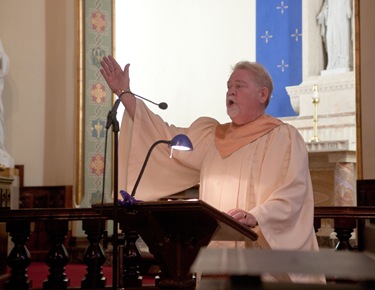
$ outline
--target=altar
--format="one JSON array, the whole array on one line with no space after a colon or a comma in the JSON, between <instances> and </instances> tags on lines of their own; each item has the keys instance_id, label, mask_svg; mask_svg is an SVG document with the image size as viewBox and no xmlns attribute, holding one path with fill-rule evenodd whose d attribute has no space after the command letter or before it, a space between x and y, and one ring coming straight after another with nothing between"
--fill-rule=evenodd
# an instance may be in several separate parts
<instances>
[{"instance_id":1,"label":"altar","mask_svg":"<svg viewBox=\"0 0 375 290\"><path fill-rule=\"evenodd\" d=\"M297 113L297 117L286 117L281 119L285 122L289 123L298 129L305 141L309 155L310 170L313 184L315 202L315 206L356 206L357 153L356 112L356 92L354 54L354 31L350 31L351 34L346 45L349 53L346 65L333 68L327 65L327 59L335 57L328 55L327 47L322 38L322 28L318 20L322 7L321 1L304 1L302 12L303 42L303 80L299 85L286 87L293 110ZM349 20L354 24L354 9ZM333 45L340 46L339 42Z\"/></svg>"},{"instance_id":2,"label":"altar","mask_svg":"<svg viewBox=\"0 0 375 290\"><path fill-rule=\"evenodd\" d=\"M284 118L283 121L291 124L297 128L305 140L309 156L310 169L312 178L316 205L329 206L335 205L340 206L351 206L356 205L355 191L356 171L356 112L354 72L334 74L310 77L298 86L287 88L293 108L300 116ZM317 132L314 132L314 106L312 101L314 84L318 89L319 104L317 106ZM318 140L314 140L314 136L318 135Z\"/></svg>"}]
</instances>

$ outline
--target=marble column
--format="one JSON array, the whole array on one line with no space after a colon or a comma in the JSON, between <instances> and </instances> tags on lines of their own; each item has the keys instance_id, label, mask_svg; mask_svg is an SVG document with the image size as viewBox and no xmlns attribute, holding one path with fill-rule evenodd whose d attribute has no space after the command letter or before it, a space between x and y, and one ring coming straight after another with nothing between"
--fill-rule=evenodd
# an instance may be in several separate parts
<instances>
[{"instance_id":1,"label":"marble column","mask_svg":"<svg viewBox=\"0 0 375 290\"><path fill-rule=\"evenodd\" d=\"M356 206L355 189L355 164L348 162L337 162L335 170L335 185L334 202L336 206Z\"/></svg>"}]
</instances>

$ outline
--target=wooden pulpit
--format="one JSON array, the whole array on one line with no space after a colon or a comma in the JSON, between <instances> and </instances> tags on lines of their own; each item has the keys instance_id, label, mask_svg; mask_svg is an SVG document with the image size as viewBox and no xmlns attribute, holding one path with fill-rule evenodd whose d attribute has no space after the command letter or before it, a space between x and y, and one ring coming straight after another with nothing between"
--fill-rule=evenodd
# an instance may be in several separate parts
<instances>
[{"instance_id":1,"label":"wooden pulpit","mask_svg":"<svg viewBox=\"0 0 375 290\"><path fill-rule=\"evenodd\" d=\"M250 228L245 226L226 214L220 211L200 200L187 201L188 200L164 201L142 202L136 203L130 207L118 207L118 218L121 229L125 230L125 235L135 231L140 235L147 245L151 254L155 257L160 266L161 272L158 284L158 288L179 289L195 289L195 282L190 271L191 266L195 260L201 248L207 246L211 240L243 241L256 240L257 236ZM102 211L105 216L109 218L113 218L113 205L105 205ZM101 206L95 205L92 207L99 211Z\"/></svg>"}]
</instances>

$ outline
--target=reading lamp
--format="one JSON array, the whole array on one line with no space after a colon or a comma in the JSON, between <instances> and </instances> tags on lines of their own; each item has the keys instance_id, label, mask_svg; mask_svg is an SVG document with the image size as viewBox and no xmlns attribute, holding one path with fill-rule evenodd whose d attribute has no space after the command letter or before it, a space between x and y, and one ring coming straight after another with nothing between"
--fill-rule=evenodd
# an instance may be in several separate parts
<instances>
[{"instance_id":1,"label":"reading lamp","mask_svg":"<svg viewBox=\"0 0 375 290\"><path fill-rule=\"evenodd\" d=\"M159 144L163 143L168 145L171 149L170 159L171 157L172 159L173 150L185 151L189 151L193 150L193 146L190 140L186 135L182 134L177 134L173 139L169 141L165 140L159 140L154 143L153 144L150 148L147 154L142 167L131 194L132 197L134 197L135 193L143 174L147 164L149 158L154 148Z\"/></svg>"}]
</instances>

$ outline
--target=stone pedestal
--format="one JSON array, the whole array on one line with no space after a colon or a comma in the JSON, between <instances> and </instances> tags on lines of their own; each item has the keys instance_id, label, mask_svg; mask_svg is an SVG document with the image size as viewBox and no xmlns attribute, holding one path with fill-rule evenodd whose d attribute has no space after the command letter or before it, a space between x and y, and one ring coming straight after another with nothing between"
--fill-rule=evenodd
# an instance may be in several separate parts
<instances>
[{"instance_id":1,"label":"stone pedestal","mask_svg":"<svg viewBox=\"0 0 375 290\"><path fill-rule=\"evenodd\" d=\"M309 154L309 162L313 185L315 201L315 206L352 206L356 205L355 183L356 177L356 152L349 150L349 141L321 141L323 142L306 143Z\"/></svg>"},{"instance_id":2,"label":"stone pedestal","mask_svg":"<svg viewBox=\"0 0 375 290\"><path fill-rule=\"evenodd\" d=\"M0 208L15 209L19 209L19 202L18 181L19 177L18 172L15 168L8 168L0 167L0 183L1 203Z\"/></svg>"},{"instance_id":3,"label":"stone pedestal","mask_svg":"<svg viewBox=\"0 0 375 290\"><path fill-rule=\"evenodd\" d=\"M11 205L11 185L13 181L13 178L0 176L0 191L1 199L0 210L3 209L10 209Z\"/></svg>"}]
</instances>

